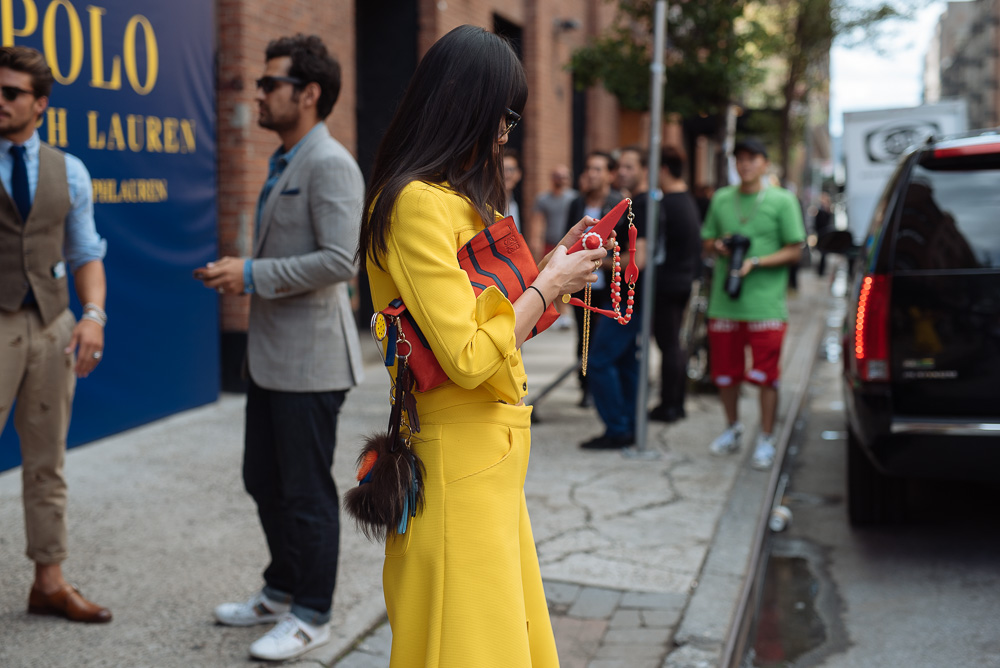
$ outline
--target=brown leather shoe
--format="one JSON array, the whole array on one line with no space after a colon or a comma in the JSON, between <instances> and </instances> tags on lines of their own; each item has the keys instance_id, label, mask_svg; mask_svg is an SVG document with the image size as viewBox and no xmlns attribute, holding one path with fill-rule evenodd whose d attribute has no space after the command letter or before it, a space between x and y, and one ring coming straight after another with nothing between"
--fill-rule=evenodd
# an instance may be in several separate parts
<instances>
[{"instance_id":1,"label":"brown leather shoe","mask_svg":"<svg viewBox=\"0 0 1000 668\"><path fill-rule=\"evenodd\" d=\"M107 609L90 602L84 598L76 587L67 584L52 594L46 594L34 589L30 591L28 613L35 614L61 616L73 621L91 623L106 623L112 621L112 613Z\"/></svg>"}]
</instances>

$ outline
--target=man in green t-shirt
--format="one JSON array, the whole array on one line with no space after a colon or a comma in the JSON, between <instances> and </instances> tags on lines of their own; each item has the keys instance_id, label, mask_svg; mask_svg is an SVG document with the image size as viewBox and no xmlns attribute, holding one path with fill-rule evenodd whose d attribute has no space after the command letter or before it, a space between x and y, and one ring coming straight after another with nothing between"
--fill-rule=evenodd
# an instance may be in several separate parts
<instances>
[{"instance_id":1,"label":"man in green t-shirt","mask_svg":"<svg viewBox=\"0 0 1000 668\"><path fill-rule=\"evenodd\" d=\"M736 143L734 154L741 184L718 189L711 201L701 233L705 254L717 254L709 304L709 344L713 379L718 388L728 424L727 429L709 446L712 453L722 455L738 451L743 428L738 418L738 400L741 383L744 379L760 387L761 427L752 461L754 468L767 469L773 465L775 450L773 430L776 415L780 352L788 317L786 298L789 265L799 261L805 235L800 205L792 193L780 187L769 187L764 179L769 163L765 145L754 138ZM730 251L724 240L734 235L741 235L751 240L741 267L730 267ZM724 287L731 270L743 278L738 298L731 298ZM746 372L745 348L751 348L752 368Z\"/></svg>"}]
</instances>

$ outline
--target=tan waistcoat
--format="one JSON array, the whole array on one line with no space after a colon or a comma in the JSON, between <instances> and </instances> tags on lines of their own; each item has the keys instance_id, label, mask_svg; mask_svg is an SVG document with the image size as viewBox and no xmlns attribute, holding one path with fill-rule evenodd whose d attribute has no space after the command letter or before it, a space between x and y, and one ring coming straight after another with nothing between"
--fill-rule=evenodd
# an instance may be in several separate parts
<instances>
[{"instance_id":1,"label":"tan waistcoat","mask_svg":"<svg viewBox=\"0 0 1000 668\"><path fill-rule=\"evenodd\" d=\"M24 224L11 195L0 185L0 309L10 312L19 311L30 286L36 300L43 323L47 325L68 307L69 297L63 254L66 218L71 206L64 154L42 142L40 146L38 183L28 220Z\"/></svg>"}]
</instances>

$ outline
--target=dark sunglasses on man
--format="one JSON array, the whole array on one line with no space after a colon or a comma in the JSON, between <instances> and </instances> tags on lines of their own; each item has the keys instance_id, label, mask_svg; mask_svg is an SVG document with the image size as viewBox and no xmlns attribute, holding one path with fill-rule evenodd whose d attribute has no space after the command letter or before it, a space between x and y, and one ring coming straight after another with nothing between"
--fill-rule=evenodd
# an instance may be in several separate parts
<instances>
[{"instance_id":1,"label":"dark sunglasses on man","mask_svg":"<svg viewBox=\"0 0 1000 668\"><path fill-rule=\"evenodd\" d=\"M275 76L267 75L256 80L256 87L265 93L268 94L274 91L280 83L289 83L297 87L306 84L300 78L284 76Z\"/></svg>"},{"instance_id":2,"label":"dark sunglasses on man","mask_svg":"<svg viewBox=\"0 0 1000 668\"><path fill-rule=\"evenodd\" d=\"M2 86L0 89L0 93L5 100L9 102L14 102L21 94L34 95L33 91L27 90L12 86Z\"/></svg>"}]
</instances>

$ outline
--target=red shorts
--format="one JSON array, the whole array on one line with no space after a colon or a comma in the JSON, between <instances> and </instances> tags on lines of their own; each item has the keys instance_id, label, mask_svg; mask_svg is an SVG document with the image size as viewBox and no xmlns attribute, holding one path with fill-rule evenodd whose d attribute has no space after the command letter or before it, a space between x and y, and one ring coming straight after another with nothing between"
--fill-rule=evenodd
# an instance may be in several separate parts
<instances>
[{"instance_id":1,"label":"red shorts","mask_svg":"<svg viewBox=\"0 0 1000 668\"><path fill-rule=\"evenodd\" d=\"M725 387L737 384L744 380L757 385L777 387L779 376L779 363L783 338L787 328L787 323L777 320L747 322L721 319L710 319L708 329L712 378L717 386ZM749 345L752 356L752 369L746 372L745 348Z\"/></svg>"}]
</instances>

